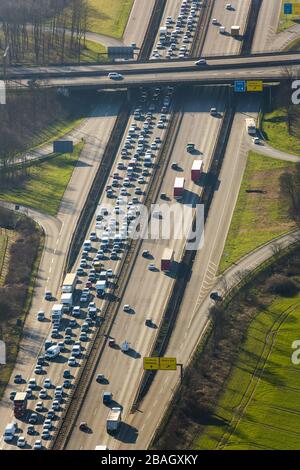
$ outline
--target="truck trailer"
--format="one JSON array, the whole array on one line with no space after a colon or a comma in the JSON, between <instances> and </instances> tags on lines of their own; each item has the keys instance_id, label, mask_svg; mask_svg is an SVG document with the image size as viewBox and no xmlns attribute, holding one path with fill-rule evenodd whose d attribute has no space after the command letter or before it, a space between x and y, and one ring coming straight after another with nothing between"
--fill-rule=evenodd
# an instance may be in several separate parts
<instances>
[{"instance_id":1,"label":"truck trailer","mask_svg":"<svg viewBox=\"0 0 300 470\"><path fill-rule=\"evenodd\" d=\"M122 411L120 407L113 407L109 412L107 419L106 427L109 434L116 434L119 429L121 422L121 415Z\"/></svg>"},{"instance_id":2,"label":"truck trailer","mask_svg":"<svg viewBox=\"0 0 300 470\"><path fill-rule=\"evenodd\" d=\"M185 179L183 178L177 177L175 180L173 193L175 199L179 199L182 198L184 191Z\"/></svg>"},{"instance_id":3,"label":"truck trailer","mask_svg":"<svg viewBox=\"0 0 300 470\"><path fill-rule=\"evenodd\" d=\"M171 271L174 258L174 250L173 250L169 248L165 248L161 261L161 271Z\"/></svg>"},{"instance_id":4,"label":"truck trailer","mask_svg":"<svg viewBox=\"0 0 300 470\"><path fill-rule=\"evenodd\" d=\"M25 392L20 392L16 393L13 403L14 415L18 419L23 417L26 413L27 409L27 393Z\"/></svg>"},{"instance_id":5,"label":"truck trailer","mask_svg":"<svg viewBox=\"0 0 300 470\"><path fill-rule=\"evenodd\" d=\"M191 177L192 181L197 182L201 177L203 169L203 160L195 160L193 163L192 169L191 172Z\"/></svg>"},{"instance_id":6,"label":"truck trailer","mask_svg":"<svg viewBox=\"0 0 300 470\"><path fill-rule=\"evenodd\" d=\"M231 36L234 37L239 37L240 35L240 26L236 25L232 25L234 26L231 26Z\"/></svg>"}]
</instances>

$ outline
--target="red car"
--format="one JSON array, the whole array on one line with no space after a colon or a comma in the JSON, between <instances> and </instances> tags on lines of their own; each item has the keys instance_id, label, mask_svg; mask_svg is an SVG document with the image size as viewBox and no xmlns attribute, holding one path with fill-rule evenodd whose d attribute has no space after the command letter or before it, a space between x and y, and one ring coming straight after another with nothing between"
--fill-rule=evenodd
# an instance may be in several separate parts
<instances>
[{"instance_id":1,"label":"red car","mask_svg":"<svg viewBox=\"0 0 300 470\"><path fill-rule=\"evenodd\" d=\"M116 344L114 339L110 339L108 343L109 347L114 348Z\"/></svg>"}]
</instances>

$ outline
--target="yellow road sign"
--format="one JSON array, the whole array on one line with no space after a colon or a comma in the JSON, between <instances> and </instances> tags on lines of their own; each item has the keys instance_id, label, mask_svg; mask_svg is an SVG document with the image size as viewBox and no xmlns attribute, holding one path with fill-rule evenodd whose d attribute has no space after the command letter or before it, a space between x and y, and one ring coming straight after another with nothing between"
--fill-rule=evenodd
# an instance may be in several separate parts
<instances>
[{"instance_id":1,"label":"yellow road sign","mask_svg":"<svg viewBox=\"0 0 300 470\"><path fill-rule=\"evenodd\" d=\"M144 356L143 361L144 370L159 370L159 358L157 357L145 357Z\"/></svg>"},{"instance_id":2,"label":"yellow road sign","mask_svg":"<svg viewBox=\"0 0 300 470\"><path fill-rule=\"evenodd\" d=\"M300 5L299 3L295 3L294 5L293 3L293 15L300 15Z\"/></svg>"},{"instance_id":3,"label":"yellow road sign","mask_svg":"<svg viewBox=\"0 0 300 470\"><path fill-rule=\"evenodd\" d=\"M263 90L263 81L259 80L260 81L247 81L247 92L262 92Z\"/></svg>"},{"instance_id":4,"label":"yellow road sign","mask_svg":"<svg viewBox=\"0 0 300 470\"><path fill-rule=\"evenodd\" d=\"M176 358L161 357L160 360L160 370L169 370L176 371L177 369L177 362Z\"/></svg>"}]
</instances>

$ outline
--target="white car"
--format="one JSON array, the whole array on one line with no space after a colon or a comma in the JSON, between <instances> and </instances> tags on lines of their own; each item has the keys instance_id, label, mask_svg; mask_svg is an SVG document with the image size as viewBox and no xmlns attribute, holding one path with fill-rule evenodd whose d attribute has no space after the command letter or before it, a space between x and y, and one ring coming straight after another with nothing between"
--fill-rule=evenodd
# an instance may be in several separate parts
<instances>
[{"instance_id":1,"label":"white car","mask_svg":"<svg viewBox=\"0 0 300 470\"><path fill-rule=\"evenodd\" d=\"M34 451L35 450L39 450L42 449L42 444L41 440L36 440L33 446Z\"/></svg>"},{"instance_id":2,"label":"white car","mask_svg":"<svg viewBox=\"0 0 300 470\"><path fill-rule=\"evenodd\" d=\"M203 58L195 62L195 65L199 66L200 65L206 65L207 63L205 59Z\"/></svg>"},{"instance_id":3,"label":"white car","mask_svg":"<svg viewBox=\"0 0 300 470\"><path fill-rule=\"evenodd\" d=\"M214 25L218 25L218 20L215 18L212 19L212 24Z\"/></svg>"},{"instance_id":4,"label":"white car","mask_svg":"<svg viewBox=\"0 0 300 470\"><path fill-rule=\"evenodd\" d=\"M108 74L108 78L114 80L120 80L124 78L122 74L115 72L111 72Z\"/></svg>"},{"instance_id":5,"label":"white car","mask_svg":"<svg viewBox=\"0 0 300 470\"><path fill-rule=\"evenodd\" d=\"M17 446L20 448L22 448L26 446L26 439L22 436L20 436L17 441Z\"/></svg>"},{"instance_id":6,"label":"white car","mask_svg":"<svg viewBox=\"0 0 300 470\"><path fill-rule=\"evenodd\" d=\"M129 304L125 304L123 308L123 311L128 313L129 312L132 310L131 306Z\"/></svg>"}]
</instances>

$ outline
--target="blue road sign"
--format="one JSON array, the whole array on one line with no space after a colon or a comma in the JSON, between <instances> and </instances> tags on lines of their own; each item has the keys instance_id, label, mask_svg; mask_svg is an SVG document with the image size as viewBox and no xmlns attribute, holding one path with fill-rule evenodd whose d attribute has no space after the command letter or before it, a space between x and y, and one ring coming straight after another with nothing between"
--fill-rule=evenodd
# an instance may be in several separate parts
<instances>
[{"instance_id":1,"label":"blue road sign","mask_svg":"<svg viewBox=\"0 0 300 470\"><path fill-rule=\"evenodd\" d=\"M242 93L246 92L246 81L239 80L241 81L235 81L234 86L234 91L238 93Z\"/></svg>"},{"instance_id":2,"label":"blue road sign","mask_svg":"<svg viewBox=\"0 0 300 470\"><path fill-rule=\"evenodd\" d=\"M287 15L291 15L293 12L293 4L291 3L284 3L284 14Z\"/></svg>"}]
</instances>

